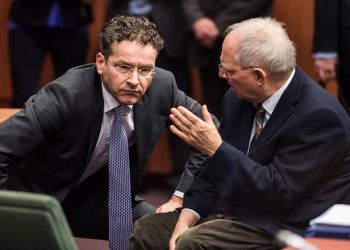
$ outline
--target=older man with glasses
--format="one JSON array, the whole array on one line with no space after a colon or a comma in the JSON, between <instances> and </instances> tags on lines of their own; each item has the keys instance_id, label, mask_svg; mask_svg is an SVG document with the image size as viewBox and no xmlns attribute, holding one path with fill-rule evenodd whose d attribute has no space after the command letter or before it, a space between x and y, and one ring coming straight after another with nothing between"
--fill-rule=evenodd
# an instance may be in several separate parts
<instances>
[{"instance_id":1,"label":"older man with glasses","mask_svg":"<svg viewBox=\"0 0 350 250\"><path fill-rule=\"evenodd\" d=\"M270 18L254 18L228 26L220 55L219 76L225 79L230 87L223 100L223 114L219 132L213 122L207 108L203 106L203 120L185 107L172 108L170 116L174 124L170 126L171 131L187 143L207 155L209 159L196 177L190 189L185 193L183 209L161 214L148 215L138 220L135 224L130 244L130 249L164 249L175 250L233 249L237 250L260 249L268 250L279 249L284 246L275 240L274 234L281 229L287 229L302 235L310 220L319 215L335 203L350 204L350 120L342 106L329 93L319 86L296 65L296 55L294 46L280 22Z\"/></svg>"}]
</instances>

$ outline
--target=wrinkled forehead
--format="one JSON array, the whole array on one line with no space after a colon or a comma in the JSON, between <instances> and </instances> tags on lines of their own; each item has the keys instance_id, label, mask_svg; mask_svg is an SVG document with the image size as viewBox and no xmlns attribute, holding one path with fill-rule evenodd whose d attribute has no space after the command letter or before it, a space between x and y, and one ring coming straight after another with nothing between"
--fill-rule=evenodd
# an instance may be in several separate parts
<instances>
[{"instance_id":1,"label":"wrinkled forehead","mask_svg":"<svg viewBox=\"0 0 350 250\"><path fill-rule=\"evenodd\" d=\"M230 32L225 38L222 45L221 56L222 57L220 57L222 61L235 61L235 57L237 50L239 46L239 40L237 36L234 33Z\"/></svg>"}]
</instances>

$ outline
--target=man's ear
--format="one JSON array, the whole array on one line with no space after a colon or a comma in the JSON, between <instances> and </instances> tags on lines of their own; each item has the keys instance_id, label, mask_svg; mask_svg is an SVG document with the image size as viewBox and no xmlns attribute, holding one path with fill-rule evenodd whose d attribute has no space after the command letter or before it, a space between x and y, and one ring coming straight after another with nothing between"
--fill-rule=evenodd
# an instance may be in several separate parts
<instances>
[{"instance_id":1,"label":"man's ear","mask_svg":"<svg viewBox=\"0 0 350 250\"><path fill-rule=\"evenodd\" d=\"M254 68L254 70L256 77L258 85L260 85L260 86L266 83L267 79L267 75L265 71L263 69L259 68Z\"/></svg>"},{"instance_id":2,"label":"man's ear","mask_svg":"<svg viewBox=\"0 0 350 250\"><path fill-rule=\"evenodd\" d=\"M96 56L96 64L97 72L100 74L104 73L103 72L103 67L105 63L105 58L102 54L101 52L98 52Z\"/></svg>"}]
</instances>

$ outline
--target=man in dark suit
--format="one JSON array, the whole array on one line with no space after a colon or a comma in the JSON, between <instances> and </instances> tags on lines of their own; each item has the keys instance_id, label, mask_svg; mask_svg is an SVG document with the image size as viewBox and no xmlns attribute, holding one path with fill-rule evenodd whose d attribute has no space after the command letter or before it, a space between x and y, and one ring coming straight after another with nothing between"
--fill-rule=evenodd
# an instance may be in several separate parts
<instances>
[{"instance_id":1,"label":"man in dark suit","mask_svg":"<svg viewBox=\"0 0 350 250\"><path fill-rule=\"evenodd\" d=\"M146 216L136 222L131 240L131 249L165 249L170 245L170 250L177 249L277 249L281 247L274 239L274 234L281 229L289 229L301 235L311 219L319 215L335 203L350 204L350 120L342 106L326 91L318 85L300 69L296 67L294 47L283 28L282 24L270 18L255 18L230 26L222 46L219 75L227 81L231 88L226 93L223 102L223 116L219 134L205 106L203 106L203 120L184 107L173 108L171 118L175 124L170 127L172 132L210 158L196 177L190 189L185 193L183 209L180 214L176 211L155 216ZM156 235L159 244L150 239Z\"/></svg>"},{"instance_id":2,"label":"man in dark suit","mask_svg":"<svg viewBox=\"0 0 350 250\"><path fill-rule=\"evenodd\" d=\"M272 7L273 0L215 0L182 0L187 28L190 34L190 38L188 52L188 62L191 67L195 67L199 69L200 80L202 85L203 102L207 104L211 112L219 118L221 115L221 105L222 99L227 89L225 81L217 77L217 66L219 62L220 51L225 29L231 24L242 21L249 18L269 15Z\"/></svg>"},{"instance_id":3,"label":"man in dark suit","mask_svg":"<svg viewBox=\"0 0 350 250\"><path fill-rule=\"evenodd\" d=\"M156 63L157 66L170 71L174 74L177 84L180 90L184 91L187 95L191 96L190 77L188 68L186 63L188 42L188 37L185 22L184 12L181 5L181 1L177 0L110 0L107 10L107 18L113 17L114 15L118 14L141 15L146 16L156 24L160 34L164 40L165 46L160 52L157 58ZM178 138L172 135L166 138L169 139L172 158L172 174L171 179L177 178L182 172L190 151L189 146L184 143Z\"/></svg>"},{"instance_id":4,"label":"man in dark suit","mask_svg":"<svg viewBox=\"0 0 350 250\"><path fill-rule=\"evenodd\" d=\"M350 115L350 45L349 47L350 41L350 1L344 0L335 0L331 1L325 0L315 0L315 29L313 43L314 60L316 73L321 83L324 84L330 80L337 79L338 87L338 95L340 101Z\"/></svg>"},{"instance_id":5,"label":"man in dark suit","mask_svg":"<svg viewBox=\"0 0 350 250\"><path fill-rule=\"evenodd\" d=\"M13 95L11 106L21 108L29 97L37 92L40 86L40 79L45 57L49 52L52 59L56 77L60 76L70 68L85 63L88 46L88 39L87 28L92 19L91 11L90 0L13 0L11 5L9 17L9 55L11 66L12 91Z\"/></svg>"},{"instance_id":6,"label":"man in dark suit","mask_svg":"<svg viewBox=\"0 0 350 250\"><path fill-rule=\"evenodd\" d=\"M61 201L69 222L75 236L108 239L108 159L109 137L113 120L113 109L121 105L127 105L131 110L122 121L128 137L131 178L131 193L134 219L155 210L152 206L136 197L145 169L145 164L164 128L170 124L169 116L170 108L182 105L195 113L200 115L200 105L177 88L173 75L168 71L154 67L158 52L163 46L163 41L153 23L143 17L117 16L104 25L100 37L100 51L96 57L96 64L83 65L71 69L65 74L48 84L26 102L25 108L12 117L0 126L0 187L9 189L43 193L55 196ZM177 193L163 207L162 211L169 211L182 205L181 195L190 186L193 174L207 158L195 150L188 161L182 178L177 188Z\"/></svg>"}]
</instances>

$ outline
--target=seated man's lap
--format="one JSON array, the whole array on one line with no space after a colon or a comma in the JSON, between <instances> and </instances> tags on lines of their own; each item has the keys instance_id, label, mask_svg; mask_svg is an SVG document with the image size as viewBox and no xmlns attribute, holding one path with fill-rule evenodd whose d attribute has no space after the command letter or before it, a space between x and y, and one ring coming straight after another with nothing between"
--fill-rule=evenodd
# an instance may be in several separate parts
<instances>
[{"instance_id":1,"label":"seated man's lap","mask_svg":"<svg viewBox=\"0 0 350 250\"><path fill-rule=\"evenodd\" d=\"M236 221L225 219L214 219L195 226L190 229L178 238L176 246L178 250L193 249L233 249L237 250L256 249L266 250L279 249L275 241L273 236L260 229Z\"/></svg>"},{"instance_id":2,"label":"seated man's lap","mask_svg":"<svg viewBox=\"0 0 350 250\"><path fill-rule=\"evenodd\" d=\"M179 216L178 210L172 212L164 213L150 214L146 215L135 222L132 235L130 240L129 249L168 249L170 237L174 229Z\"/></svg>"},{"instance_id":3,"label":"seated man's lap","mask_svg":"<svg viewBox=\"0 0 350 250\"><path fill-rule=\"evenodd\" d=\"M235 249L239 250L250 249L280 249L275 241L273 236L260 229L232 220L222 219L214 219L197 225L191 228L178 238L176 245L178 250L193 249ZM151 215L147 215L136 221L130 243L130 249L168 249L169 240L176 224L179 214L177 211L166 213L162 213Z\"/></svg>"}]
</instances>

